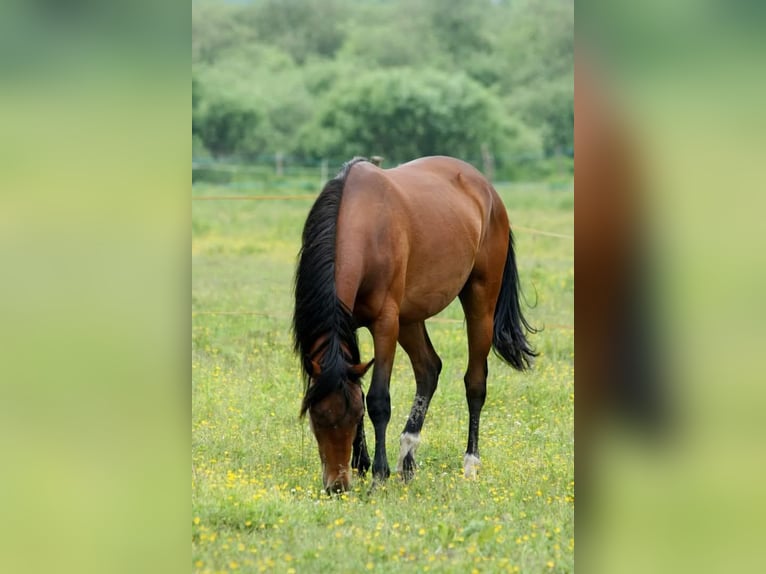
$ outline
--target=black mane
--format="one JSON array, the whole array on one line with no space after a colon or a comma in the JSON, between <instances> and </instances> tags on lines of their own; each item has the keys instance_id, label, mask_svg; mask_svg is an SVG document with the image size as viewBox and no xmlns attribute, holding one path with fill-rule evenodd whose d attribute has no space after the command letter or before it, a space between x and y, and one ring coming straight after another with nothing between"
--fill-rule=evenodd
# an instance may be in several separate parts
<instances>
[{"instance_id":1,"label":"black mane","mask_svg":"<svg viewBox=\"0 0 766 574\"><path fill-rule=\"evenodd\" d=\"M345 181L352 166L367 159L356 157L345 164L334 178L327 182L310 211L303 230L302 241L295 281L295 306L293 318L294 350L301 356L305 385L305 394L301 408L301 417L313 405L338 389L346 390L346 383L350 381L349 366L358 364L360 360L356 328L351 311L337 298L335 278L336 224ZM325 351L320 360L320 374L313 385L309 385L312 374L312 349L315 354L321 349ZM313 349L322 336L326 337L320 349Z\"/></svg>"}]
</instances>

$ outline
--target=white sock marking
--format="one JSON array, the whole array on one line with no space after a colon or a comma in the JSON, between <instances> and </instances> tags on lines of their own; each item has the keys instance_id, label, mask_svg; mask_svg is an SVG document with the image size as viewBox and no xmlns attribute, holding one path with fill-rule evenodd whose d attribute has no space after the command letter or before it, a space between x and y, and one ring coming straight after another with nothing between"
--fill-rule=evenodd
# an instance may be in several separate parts
<instances>
[{"instance_id":1,"label":"white sock marking","mask_svg":"<svg viewBox=\"0 0 766 574\"><path fill-rule=\"evenodd\" d=\"M479 468L481 464L479 457L471 454L466 453L464 456L464 474L465 478L471 479L476 478Z\"/></svg>"},{"instance_id":2,"label":"white sock marking","mask_svg":"<svg viewBox=\"0 0 766 574\"><path fill-rule=\"evenodd\" d=\"M401 471L404 458L411 452L413 457L420 443L420 433L415 434L411 433L403 433L400 437L400 453L397 465L397 471Z\"/></svg>"}]
</instances>

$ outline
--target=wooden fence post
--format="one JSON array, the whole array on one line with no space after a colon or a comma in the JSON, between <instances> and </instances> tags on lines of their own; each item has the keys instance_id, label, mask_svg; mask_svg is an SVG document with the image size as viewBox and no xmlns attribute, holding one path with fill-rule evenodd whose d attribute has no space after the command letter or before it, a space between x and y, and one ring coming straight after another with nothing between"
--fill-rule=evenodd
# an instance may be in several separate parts
<instances>
[{"instance_id":1,"label":"wooden fence post","mask_svg":"<svg viewBox=\"0 0 766 574\"><path fill-rule=\"evenodd\" d=\"M494 178L494 159L489 149L489 146L485 143L481 145L481 150L483 166L483 170L484 174L489 181L492 182Z\"/></svg>"}]
</instances>

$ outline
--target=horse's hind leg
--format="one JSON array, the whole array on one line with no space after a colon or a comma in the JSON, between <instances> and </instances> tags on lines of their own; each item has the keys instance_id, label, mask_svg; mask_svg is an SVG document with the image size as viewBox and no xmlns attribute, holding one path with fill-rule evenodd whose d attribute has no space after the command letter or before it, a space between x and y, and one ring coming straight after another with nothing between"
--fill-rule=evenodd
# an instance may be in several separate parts
<instances>
[{"instance_id":1,"label":"horse's hind leg","mask_svg":"<svg viewBox=\"0 0 766 574\"><path fill-rule=\"evenodd\" d=\"M464 379L469 415L469 422L467 446L464 458L464 473L467 478L474 477L480 463L478 446L480 417L486 396L486 381L488 372L487 359L491 347L493 327L494 302L497 296L496 289L488 289L484 281L470 280L459 295L466 317L469 356L467 368Z\"/></svg>"},{"instance_id":2,"label":"horse's hind leg","mask_svg":"<svg viewBox=\"0 0 766 574\"><path fill-rule=\"evenodd\" d=\"M438 383L438 377L441 371L442 364L432 345L423 322L400 326L399 337L399 343L410 358L415 376L416 382L416 393L409 417L400 438L400 453L397 468L406 482L413 477L415 469L415 462L414 455L420 440L420 434L429 405Z\"/></svg>"}]
</instances>

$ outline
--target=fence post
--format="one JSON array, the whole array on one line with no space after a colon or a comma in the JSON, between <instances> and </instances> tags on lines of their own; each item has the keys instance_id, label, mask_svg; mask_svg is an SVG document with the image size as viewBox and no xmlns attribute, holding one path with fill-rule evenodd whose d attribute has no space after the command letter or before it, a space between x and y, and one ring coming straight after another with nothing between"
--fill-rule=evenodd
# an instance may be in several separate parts
<instances>
[{"instance_id":1,"label":"fence post","mask_svg":"<svg viewBox=\"0 0 766 574\"><path fill-rule=\"evenodd\" d=\"M320 166L320 181L323 185L328 179L328 163L327 159L322 159Z\"/></svg>"},{"instance_id":2,"label":"fence post","mask_svg":"<svg viewBox=\"0 0 766 574\"><path fill-rule=\"evenodd\" d=\"M282 176L283 174L283 155L281 152L277 152L275 157L276 167L276 175L278 176Z\"/></svg>"},{"instance_id":3,"label":"fence post","mask_svg":"<svg viewBox=\"0 0 766 574\"><path fill-rule=\"evenodd\" d=\"M489 181L492 182L494 178L494 159L491 153L487 144L483 143L481 146L481 150L483 166L483 170L484 174Z\"/></svg>"}]
</instances>

